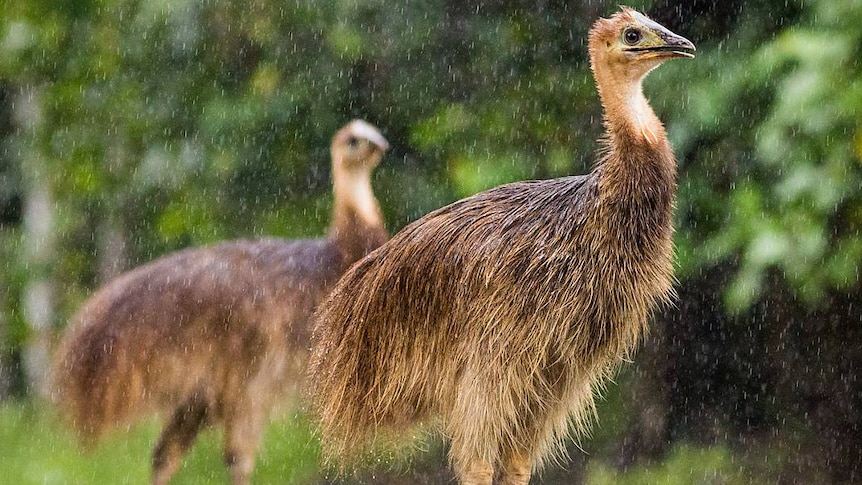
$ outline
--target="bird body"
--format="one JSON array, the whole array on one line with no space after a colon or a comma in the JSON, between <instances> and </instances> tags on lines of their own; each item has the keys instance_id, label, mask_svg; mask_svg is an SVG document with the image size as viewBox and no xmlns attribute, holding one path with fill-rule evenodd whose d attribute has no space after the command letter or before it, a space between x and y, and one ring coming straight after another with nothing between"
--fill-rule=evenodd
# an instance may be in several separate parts
<instances>
[{"instance_id":1,"label":"bird body","mask_svg":"<svg viewBox=\"0 0 862 485\"><path fill-rule=\"evenodd\" d=\"M93 441L110 428L151 412L165 412L167 422L153 454L153 483L167 483L201 427L222 422L225 427L225 458L235 484L248 482L261 430L275 401L304 378L309 344L311 315L318 302L329 292L341 274L354 262L388 239L370 185L370 174L386 148L385 140L368 124L356 120L335 134L332 149L336 204L330 234L327 238L292 241L272 238L234 241L175 252L125 273L98 290L76 314L58 352L54 366L55 400L85 440Z\"/></svg>"},{"instance_id":2,"label":"bird body","mask_svg":"<svg viewBox=\"0 0 862 485\"><path fill-rule=\"evenodd\" d=\"M583 433L593 412L593 393L634 346L647 327L650 310L672 296L672 211L676 181L675 160L662 126L644 99L639 81L665 58L687 55L694 45L628 8L611 19L597 21L590 38L591 59L606 113L606 135L600 157L591 174L550 180L519 182L497 187L441 208L410 224L380 248L352 266L318 310L310 371L311 389L327 456L341 458L356 455L371 436L402 431L418 422L436 419L451 442L449 457L462 484L490 483L495 475L504 483L527 483L532 471L560 451L571 426ZM644 37L664 35L662 46L675 42L684 53L656 49L633 54L617 49L626 29L638 29Z\"/></svg>"}]
</instances>

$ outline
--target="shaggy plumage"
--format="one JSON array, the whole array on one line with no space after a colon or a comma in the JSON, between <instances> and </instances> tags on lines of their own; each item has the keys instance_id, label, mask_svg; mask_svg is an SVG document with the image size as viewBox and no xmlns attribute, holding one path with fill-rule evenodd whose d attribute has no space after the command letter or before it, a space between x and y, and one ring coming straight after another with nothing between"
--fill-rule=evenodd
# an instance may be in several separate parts
<instances>
[{"instance_id":1,"label":"shaggy plumage","mask_svg":"<svg viewBox=\"0 0 862 485\"><path fill-rule=\"evenodd\" d=\"M417 422L436 420L451 443L449 457L462 484L490 483L495 475L504 483L527 484L532 471L561 449L570 429L583 434L594 411L593 394L624 356L630 353L647 326L651 309L672 296L672 212L676 182L675 160L664 129L641 93L641 79L668 57L691 57L694 45L638 13L625 8L610 19L600 19L591 30L589 42L591 61L605 112L606 137L596 166L589 175L507 184L446 206L411 224L350 269L318 310L310 375L312 395L327 456L340 462L356 456L372 436L401 432Z\"/></svg>"},{"instance_id":2,"label":"shaggy plumage","mask_svg":"<svg viewBox=\"0 0 862 485\"><path fill-rule=\"evenodd\" d=\"M222 422L225 429L225 458L235 484L248 482L261 430L276 399L289 387L303 381L307 359L312 311L351 264L388 239L371 187L369 177L388 145L373 126L357 120L342 128L333 139L332 152L335 192L334 219L328 238L294 241L271 239L237 241L176 252L125 273L96 292L77 313L55 359L53 380L56 390L54 399L86 441L93 441L107 429L159 410L168 420L153 453L153 483L167 483L202 427Z\"/></svg>"}]
</instances>

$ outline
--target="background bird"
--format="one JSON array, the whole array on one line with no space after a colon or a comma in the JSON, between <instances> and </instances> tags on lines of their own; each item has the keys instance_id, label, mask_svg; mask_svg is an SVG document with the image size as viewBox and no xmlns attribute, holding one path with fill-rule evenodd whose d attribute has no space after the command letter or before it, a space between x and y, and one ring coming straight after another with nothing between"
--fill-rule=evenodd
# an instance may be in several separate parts
<instances>
[{"instance_id":1,"label":"background bird","mask_svg":"<svg viewBox=\"0 0 862 485\"><path fill-rule=\"evenodd\" d=\"M356 455L370 436L397 433L414 424L436 418L451 444L448 455L461 484L488 484L497 476L502 483L525 484L533 471L560 450L571 426L583 434L593 411L593 394L622 358L631 351L646 328L651 309L672 297L672 213L676 183L676 163L663 127L642 93L641 82L648 72L669 58L693 57L694 44L636 12L625 7L610 18L597 20L589 34L590 60L605 113L605 138L593 171L587 175L504 185L454 203L414 222L350 269L318 310L310 375L312 392L326 454L333 460Z\"/></svg>"},{"instance_id":2,"label":"background bird","mask_svg":"<svg viewBox=\"0 0 862 485\"><path fill-rule=\"evenodd\" d=\"M383 243L388 237L371 185L371 174L389 145L376 128L357 119L339 130L333 139L331 149L335 200L332 224L327 238L295 241L276 239L243 240L176 252L125 273L97 291L79 310L59 349L53 367L54 399L85 440L92 441L107 429L153 411L163 412L167 420L153 453L153 483L166 483L178 468L182 458L203 426L221 423L224 427L224 456L234 484L246 483L251 473L260 434L272 406L285 388L300 383L305 372L312 311L349 265Z\"/></svg>"}]
</instances>

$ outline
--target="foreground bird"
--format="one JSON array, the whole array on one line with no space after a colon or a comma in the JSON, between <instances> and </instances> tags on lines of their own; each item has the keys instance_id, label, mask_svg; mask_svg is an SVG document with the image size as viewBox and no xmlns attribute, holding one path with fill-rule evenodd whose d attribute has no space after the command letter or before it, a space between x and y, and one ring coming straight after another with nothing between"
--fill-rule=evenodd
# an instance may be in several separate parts
<instances>
[{"instance_id":1,"label":"foreground bird","mask_svg":"<svg viewBox=\"0 0 862 485\"><path fill-rule=\"evenodd\" d=\"M222 423L225 429L224 456L234 484L248 483L261 430L282 389L302 381L307 359L312 311L351 264L385 242L388 237L370 183L371 173L387 148L387 142L373 126L356 119L335 134L331 148L335 199L334 218L328 238L293 241L274 239L237 241L173 253L126 273L104 286L80 309L60 347L54 366L55 400L85 440L92 441L109 428L154 411L164 413L167 421L153 453L153 484L166 483L179 467L182 458L203 426Z\"/></svg>"},{"instance_id":2,"label":"foreground bird","mask_svg":"<svg viewBox=\"0 0 862 485\"><path fill-rule=\"evenodd\" d=\"M583 433L593 412L593 393L644 333L652 309L672 296L672 211L676 182L675 160L663 127L642 94L641 82L648 72L667 59L693 56L694 44L636 12L625 7L610 18L597 20L589 34L590 60L605 112L606 137L601 155L589 175L509 184L488 190L435 211L406 227L380 248L353 266L317 311L309 380L325 451L330 460L357 456L371 438L394 437L420 422L437 422L450 442L449 459L461 484L490 484L496 476L504 484L527 484L533 471L562 449L571 424L576 433Z\"/></svg>"}]
</instances>

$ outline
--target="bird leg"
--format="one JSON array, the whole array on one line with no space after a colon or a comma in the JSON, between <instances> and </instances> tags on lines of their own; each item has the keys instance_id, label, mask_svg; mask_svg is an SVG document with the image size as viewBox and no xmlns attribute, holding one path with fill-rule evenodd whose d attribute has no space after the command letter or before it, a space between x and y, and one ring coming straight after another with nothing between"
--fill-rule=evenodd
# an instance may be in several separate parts
<instances>
[{"instance_id":1,"label":"bird leg","mask_svg":"<svg viewBox=\"0 0 862 485\"><path fill-rule=\"evenodd\" d=\"M530 460L521 453L510 453L505 456L501 464L502 468L499 483L502 485L526 485L530 482L532 468Z\"/></svg>"},{"instance_id":2,"label":"bird leg","mask_svg":"<svg viewBox=\"0 0 862 485\"><path fill-rule=\"evenodd\" d=\"M457 473L458 479L460 485L492 485L494 472L493 467L488 463L484 461L474 461Z\"/></svg>"},{"instance_id":3,"label":"bird leg","mask_svg":"<svg viewBox=\"0 0 862 485\"><path fill-rule=\"evenodd\" d=\"M249 483L254 466L255 456L264 422L266 412L258 406L248 404L237 407L235 411L225 414L225 438L224 461L230 472L232 485L245 485Z\"/></svg>"},{"instance_id":4,"label":"bird leg","mask_svg":"<svg viewBox=\"0 0 862 485\"><path fill-rule=\"evenodd\" d=\"M194 396L176 408L167 424L164 428L154 449L152 465L153 469L152 485L163 485L168 483L170 479L179 468L184 455L194 442L200 430L208 423L208 408L207 403Z\"/></svg>"}]
</instances>

